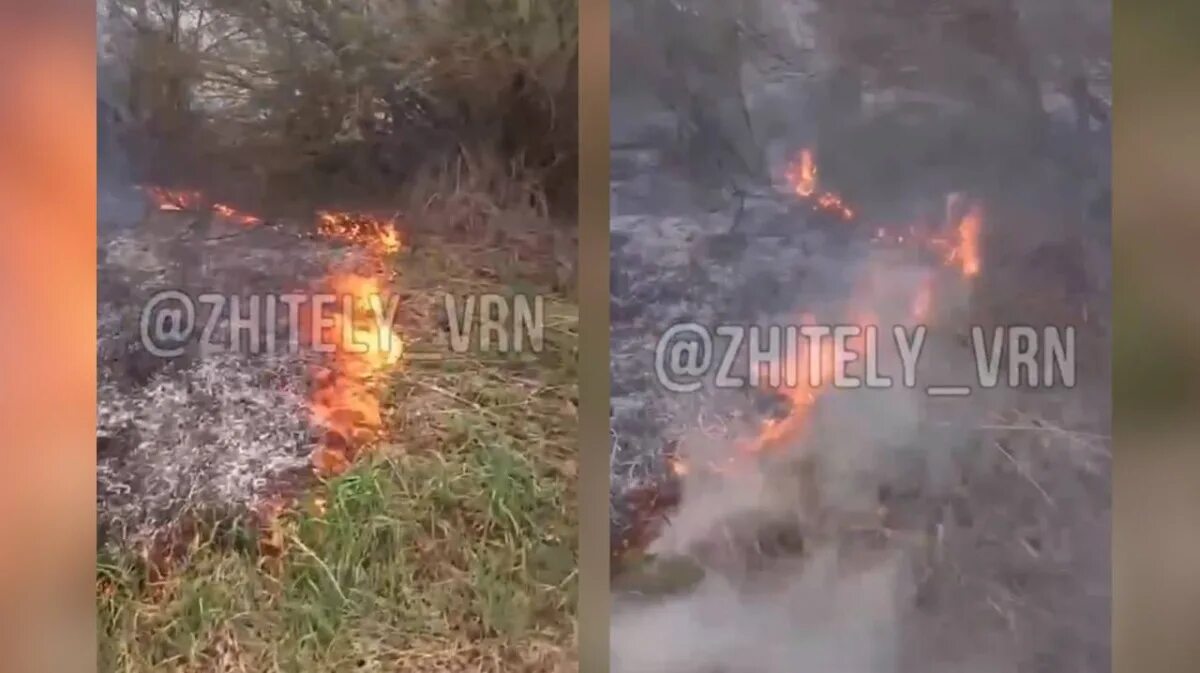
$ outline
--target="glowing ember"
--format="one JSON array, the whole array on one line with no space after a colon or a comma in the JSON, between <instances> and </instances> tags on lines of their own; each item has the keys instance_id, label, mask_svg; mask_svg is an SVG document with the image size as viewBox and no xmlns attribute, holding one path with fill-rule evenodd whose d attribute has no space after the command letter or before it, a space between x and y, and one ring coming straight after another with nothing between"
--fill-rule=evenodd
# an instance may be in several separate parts
<instances>
[{"instance_id":1,"label":"glowing ember","mask_svg":"<svg viewBox=\"0 0 1200 673\"><path fill-rule=\"evenodd\" d=\"M839 215L842 219L847 220L853 219L855 214L853 210L848 207L844 204L839 196L831 193L822 193L817 200L817 206L819 209Z\"/></svg>"},{"instance_id":2,"label":"glowing ember","mask_svg":"<svg viewBox=\"0 0 1200 673\"><path fill-rule=\"evenodd\" d=\"M240 212L230 206L219 203L212 206L213 211L222 216L232 221L249 226L263 223L261 219L255 216Z\"/></svg>"},{"instance_id":3,"label":"glowing ember","mask_svg":"<svg viewBox=\"0 0 1200 673\"><path fill-rule=\"evenodd\" d=\"M690 469L686 462L676 457L669 460L670 470L677 476L684 476L689 473Z\"/></svg>"},{"instance_id":4,"label":"glowing ember","mask_svg":"<svg viewBox=\"0 0 1200 673\"><path fill-rule=\"evenodd\" d=\"M181 211L198 209L203 200L200 192L187 190L175 190L158 187L143 187L142 189L159 210L168 211Z\"/></svg>"}]
</instances>

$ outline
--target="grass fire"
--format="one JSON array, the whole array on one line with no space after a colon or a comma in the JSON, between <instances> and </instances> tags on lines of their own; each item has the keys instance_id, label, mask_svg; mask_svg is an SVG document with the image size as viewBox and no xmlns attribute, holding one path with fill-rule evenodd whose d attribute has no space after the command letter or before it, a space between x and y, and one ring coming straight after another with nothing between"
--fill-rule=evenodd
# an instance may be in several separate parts
<instances>
[{"instance_id":1,"label":"grass fire","mask_svg":"<svg viewBox=\"0 0 1200 673\"><path fill-rule=\"evenodd\" d=\"M394 222L381 220L369 215L338 212L318 211L316 229L320 237L353 243L368 251L367 258L356 263L376 275L362 275L358 272L331 268L325 282L327 290L346 303L351 310L330 312L327 323L319 328L320 342L332 351L326 360L311 367L310 413L314 426L322 429L324 434L312 457L317 472L323 476L335 476L344 472L359 449L377 440L383 421L378 398L381 378L400 365L403 352L403 338L382 321L385 297L383 288L391 278L385 276L389 258L401 250L400 236ZM159 210L169 212L195 211L207 203L200 191L147 188L146 192ZM210 207L213 214L239 224L250 226L264 223L261 218L241 212L226 204L212 203ZM313 333L312 326L300 326L300 334Z\"/></svg>"},{"instance_id":2,"label":"grass fire","mask_svg":"<svg viewBox=\"0 0 1200 673\"><path fill-rule=\"evenodd\" d=\"M1109 287L1105 203L1109 171L1103 101L1109 96L1108 14L1099 7L1067 13L1064 3L907 4L817 2L613 4L612 244L611 669L623 673L846 671L884 673L1038 668L1082 673L1108 669L1108 565L1107 315L1096 316ZM1076 382L1050 387L985 383L975 335L1011 325L1075 330L1083 357ZM704 325L710 339L690 393L662 382L661 337L680 323ZM918 337L918 355L878 346L874 335ZM893 377L889 386L869 378L880 369ZM749 338L720 340L721 329Z\"/></svg>"},{"instance_id":3,"label":"grass fire","mask_svg":"<svg viewBox=\"0 0 1200 673\"><path fill-rule=\"evenodd\" d=\"M562 670L573 665L576 312L572 287L574 239L572 172L575 154L574 73L576 38L573 4L556 2L509 8L511 27L499 35L492 21L440 3L271 3L109 2L98 10L101 204L98 225L97 609L100 671ZM544 347L497 360L451 350L442 303L444 296L506 296L520 292L544 298ZM147 312L168 289L191 300L195 314ZM147 329L163 342L149 349Z\"/></svg>"}]
</instances>

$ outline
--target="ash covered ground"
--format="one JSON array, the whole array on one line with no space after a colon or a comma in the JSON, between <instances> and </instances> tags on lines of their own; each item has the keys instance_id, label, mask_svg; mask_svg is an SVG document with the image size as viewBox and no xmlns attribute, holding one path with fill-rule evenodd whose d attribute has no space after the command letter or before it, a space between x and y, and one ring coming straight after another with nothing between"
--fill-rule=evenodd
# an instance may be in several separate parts
<instances>
[{"instance_id":1,"label":"ash covered ground","mask_svg":"<svg viewBox=\"0 0 1200 673\"><path fill-rule=\"evenodd\" d=\"M159 291L179 291L195 299L205 293L244 297L316 290L331 264L354 252L314 238L300 225L272 223L249 227L209 213L158 211L132 191L114 199L100 221L98 260L98 346L97 501L101 543L122 545L150 542L188 514L237 514L310 478L310 455L315 444L308 405L310 353L289 352L284 321L278 327L280 349L274 355L244 347L221 353L203 345L199 328L179 345L185 352L177 357L159 357L146 348L141 329L142 311ZM216 338L229 334L227 305ZM200 304L196 320L203 324L208 316Z\"/></svg>"},{"instance_id":2,"label":"ash covered ground","mask_svg":"<svg viewBox=\"0 0 1200 673\"><path fill-rule=\"evenodd\" d=\"M613 667L615 671L794 672L1063 671L1089 673L1109 670L1109 479L1108 422L1109 168L1107 130L1046 83L1039 136L1011 108L931 95L919 72L891 89L865 74L851 105L839 99L844 72L831 45L811 36L827 3L731 4L659 2L615 5L611 225L612 413ZM965 292L937 297L921 380L968 384L974 371L963 334L971 324L1076 325L1078 380L1074 388L1037 391L998 388L957 400L932 400L904 391L838 391L819 399L807 435L738 477L673 472L676 460L725 454L767 420L788 417L788 403L769 391L704 389L694 394L670 394L656 379L654 345L673 323L787 325L802 313L845 304L863 275L881 274L882 284L901 292L923 263L878 250L877 233L903 234L906 223L939 213L952 192L970 192L983 204L982 271ZM787 161L802 148L816 148L825 184L837 189L857 211L851 223L796 198L785 177ZM811 68L800 73L758 48L768 40L796 47ZM1105 78L1092 74L1088 88L1105 93ZM895 305L884 299L871 308L885 315Z\"/></svg>"}]
</instances>

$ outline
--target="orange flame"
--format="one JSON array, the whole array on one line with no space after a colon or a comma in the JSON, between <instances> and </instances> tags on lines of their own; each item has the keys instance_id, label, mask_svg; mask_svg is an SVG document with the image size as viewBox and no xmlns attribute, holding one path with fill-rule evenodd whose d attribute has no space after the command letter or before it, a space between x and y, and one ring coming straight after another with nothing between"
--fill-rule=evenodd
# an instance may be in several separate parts
<instances>
[{"instance_id":1,"label":"orange flame","mask_svg":"<svg viewBox=\"0 0 1200 673\"><path fill-rule=\"evenodd\" d=\"M170 189L154 186L141 188L160 211L176 211L193 210L198 209L203 199L200 192L189 190Z\"/></svg>"},{"instance_id":2,"label":"orange flame","mask_svg":"<svg viewBox=\"0 0 1200 673\"><path fill-rule=\"evenodd\" d=\"M204 198L201 192L193 190L171 189L159 187L144 187L143 190L159 210L172 212L200 210L203 206ZM211 210L222 217L247 226L261 224L262 220L255 216L241 212L229 205L221 203L216 203L211 205Z\"/></svg>"},{"instance_id":3,"label":"orange flame","mask_svg":"<svg viewBox=\"0 0 1200 673\"><path fill-rule=\"evenodd\" d=\"M832 388L841 356L855 356L861 361L867 348L865 331L838 344L832 337L811 341L806 339L797 344L796 361L782 363L785 372L795 372L794 384L783 390L790 407L784 418L763 420L752 438L736 445L737 451L723 462L719 461L704 467L713 474L725 474L739 466L748 466L748 459L788 445L801 439L810 427L813 408L821 397ZM874 241L923 246L945 253L945 265L961 269L963 278L969 278L979 272L978 251L978 235L983 211L976 205L961 220L957 229L959 239L956 245L944 240L930 237L915 228L910 228L906 235L888 237L883 230L877 231ZM892 292L886 277L878 274L879 268L872 266L851 300L850 320L844 323L864 328L878 324L878 317L871 307L883 305L880 291ZM909 300L907 317L912 323L927 320L934 306L935 275L929 273L921 278ZM691 472L688 465L675 463L671 466L675 476L685 476ZM812 324L813 316L806 314L800 319L800 324Z\"/></svg>"},{"instance_id":4,"label":"orange flame","mask_svg":"<svg viewBox=\"0 0 1200 673\"><path fill-rule=\"evenodd\" d=\"M803 200L811 201L814 209L834 214L844 220L852 220L855 216L855 212L844 203L842 198L838 194L831 192L822 192L818 194L818 170L814 160L812 150L805 148L800 151L799 155L787 168L785 176L794 193Z\"/></svg>"},{"instance_id":5,"label":"orange flame","mask_svg":"<svg viewBox=\"0 0 1200 673\"><path fill-rule=\"evenodd\" d=\"M817 170L813 158L811 150L807 149L802 149L798 158L788 168L787 177L796 195L802 198L811 197L815 192Z\"/></svg>"},{"instance_id":6,"label":"orange flame","mask_svg":"<svg viewBox=\"0 0 1200 673\"><path fill-rule=\"evenodd\" d=\"M248 226L261 224L262 220L255 216L240 212L230 206L221 203L217 203L212 206L213 211L230 220Z\"/></svg>"},{"instance_id":7,"label":"orange flame","mask_svg":"<svg viewBox=\"0 0 1200 673\"><path fill-rule=\"evenodd\" d=\"M762 424L756 437L741 446L740 451L745 454L759 454L799 436L807 426L811 409L833 380L836 362L835 344L829 337L815 340L804 339L797 344L796 360L783 362L786 371L795 373L794 385L786 386L785 392L790 408L787 416L781 419L768 419ZM816 350L809 350L815 345Z\"/></svg>"},{"instance_id":8,"label":"orange flame","mask_svg":"<svg viewBox=\"0 0 1200 673\"><path fill-rule=\"evenodd\" d=\"M402 247L399 235L393 223L380 220L369 215L323 211L318 213L318 231L321 235L334 239L365 246L381 255L388 255L398 252Z\"/></svg>"},{"instance_id":9,"label":"orange flame","mask_svg":"<svg viewBox=\"0 0 1200 673\"><path fill-rule=\"evenodd\" d=\"M958 268L962 276L967 279L977 276L981 272L980 235L984 214L980 204L972 204L959 219L948 207L948 219L952 224L957 218L957 223L953 224L954 238L933 237L924 242L929 249L941 254L943 263L947 267ZM952 196L948 199L948 203L954 203L958 200Z\"/></svg>"},{"instance_id":10,"label":"orange flame","mask_svg":"<svg viewBox=\"0 0 1200 673\"><path fill-rule=\"evenodd\" d=\"M843 345L850 353L836 353L837 345L831 337L816 341L802 340L791 354L797 361L780 363L789 384L784 390L789 409L784 417L763 420L752 437L734 444L734 450L722 458L709 459L700 464L693 464L676 454L669 458L667 467L674 478L683 480L696 472L724 477L743 469L754 468L757 458L800 441L811 426L812 412L819 399L832 387L840 355L854 354L861 361L866 347L866 337L853 339ZM910 226L903 233L893 234L883 227L877 228L871 240L879 244L902 247L924 253L933 253L941 258L943 268L959 271L949 280L968 281L981 272L980 237L984 214L979 203L972 203L961 216L962 194L950 194L946 200L946 225L953 230L953 235L944 237L935 236L928 226ZM811 151L805 148L787 168L786 177L793 193L816 209L835 214L845 221L853 220L856 212L835 193L818 191L818 171ZM896 300L887 278L877 273L881 269L875 264L852 297L853 323L863 327L876 324L877 316L867 307L888 305ZM899 297L901 302L907 301L909 323L925 323L935 307L935 289L940 288L943 274L927 271L910 297ZM812 315L801 315L800 324L812 324ZM890 294L886 300L878 293L882 290Z\"/></svg>"},{"instance_id":11,"label":"orange flame","mask_svg":"<svg viewBox=\"0 0 1200 673\"><path fill-rule=\"evenodd\" d=\"M844 220L849 220L854 218L855 212L844 204L842 200L838 195L830 193L823 193L818 198L816 203L818 208L838 215Z\"/></svg>"},{"instance_id":12,"label":"orange flame","mask_svg":"<svg viewBox=\"0 0 1200 673\"><path fill-rule=\"evenodd\" d=\"M327 367L319 368L314 374L315 383L311 401L311 416L314 425L325 429L326 433L313 458L315 466L324 474L337 474L345 469L358 446L373 438L382 425L382 414L375 386L376 378L401 361L404 341L390 326L382 323L388 316L380 314L385 308L378 278L346 273L330 277L331 290L343 300L322 326L321 343L335 347Z\"/></svg>"},{"instance_id":13,"label":"orange flame","mask_svg":"<svg viewBox=\"0 0 1200 673\"><path fill-rule=\"evenodd\" d=\"M339 474L348 467L357 446L370 440L382 425L382 416L376 390L376 377L399 363L403 355L403 340L386 321L391 316L381 315L387 309L379 273L370 276L338 271L328 278L330 289L342 299L344 305L325 326L321 342L335 346L329 369L317 372L312 401L313 424L328 431L313 457L314 466L322 474ZM363 215L323 211L318 214L317 229L322 236L366 247L377 270L382 270L384 258L401 249L400 238L394 224Z\"/></svg>"},{"instance_id":14,"label":"orange flame","mask_svg":"<svg viewBox=\"0 0 1200 673\"><path fill-rule=\"evenodd\" d=\"M961 221L958 228L960 251L959 257L962 272L965 278L970 278L977 276L981 269L979 246L979 238L982 220L982 211L978 205L973 205Z\"/></svg>"},{"instance_id":15,"label":"orange flame","mask_svg":"<svg viewBox=\"0 0 1200 673\"><path fill-rule=\"evenodd\" d=\"M838 364L837 345L831 337L816 341L802 340L794 353L798 361L780 363L784 371L795 374L784 391L790 408L783 418L763 420L752 438L738 443L732 455L695 466L674 455L668 468L675 477L685 477L701 466L706 473L723 475L752 463L749 459L798 440L808 430L814 405L832 386ZM871 240L876 243L935 253L946 268L957 269L962 279L970 279L981 273L980 238L984 209L977 203L971 204L961 216L962 194L950 194L946 200L946 222L954 231L953 237L936 237L925 227L910 226L901 233L891 233L884 227L877 228ZM786 177L793 193L816 209L835 214L847 222L855 217L855 211L836 193L819 191L818 172L811 150L804 148L786 170ZM852 324L866 327L878 322L874 312L866 307L883 305L878 291L889 287L889 283L872 272L855 293ZM917 324L928 319L935 305L935 274L922 276L908 302L908 320ZM865 338L860 336L844 344L845 350L861 359L865 351ZM812 315L801 316L801 324L812 324Z\"/></svg>"},{"instance_id":16,"label":"orange flame","mask_svg":"<svg viewBox=\"0 0 1200 673\"><path fill-rule=\"evenodd\" d=\"M327 279L328 288L339 297L340 304L323 316L319 337L321 345L333 349L326 365L312 369L313 389L310 400L310 414L314 426L324 429L325 433L312 457L315 470L329 476L344 471L358 448L373 439L382 425L382 415L376 387L376 378L399 363L403 355L403 339L385 321L392 316L380 315L388 309L380 275L362 275L351 272L333 271ZM367 247L376 270L382 269L385 257L401 250L401 239L394 224L363 215L322 211L318 213L317 230L323 236ZM160 211L200 210L205 200L200 192L144 186L144 191ZM222 203L214 203L210 208L217 215L248 226L261 224L263 220Z\"/></svg>"}]
</instances>

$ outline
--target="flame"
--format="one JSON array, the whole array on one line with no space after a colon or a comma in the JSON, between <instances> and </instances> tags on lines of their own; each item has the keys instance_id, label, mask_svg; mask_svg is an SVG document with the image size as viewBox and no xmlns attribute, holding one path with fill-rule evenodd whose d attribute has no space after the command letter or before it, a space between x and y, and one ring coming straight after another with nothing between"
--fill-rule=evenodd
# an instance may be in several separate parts
<instances>
[{"instance_id":1,"label":"flame","mask_svg":"<svg viewBox=\"0 0 1200 673\"><path fill-rule=\"evenodd\" d=\"M910 226L905 233L891 234L883 227L877 227L872 238L874 242L925 249L941 256L945 265L958 267L964 278L973 278L981 272L981 260L979 240L984 212L978 203L971 203L960 217L956 214L962 212L966 197L958 192L946 195L946 221L954 223L955 233L953 240L933 235ZM812 150L804 147L786 169L785 176L794 194L802 200L811 204L814 210L830 213L847 222L856 219L857 212L838 193L819 190L818 171Z\"/></svg>"},{"instance_id":2,"label":"flame","mask_svg":"<svg viewBox=\"0 0 1200 673\"><path fill-rule=\"evenodd\" d=\"M332 270L326 280L328 290L339 297L338 304L321 316L320 344L333 348L326 362L312 369L312 391L309 402L311 422L325 433L312 456L313 467L322 475L338 474L346 469L358 448L375 438L383 423L376 382L379 376L399 364L403 355L403 339L379 312L387 309L382 277L386 257L402 249L401 239L394 223L382 221L367 215L322 211L317 214L317 232L324 237L363 246L367 250L372 273L364 275L355 271ZM189 211L202 209L206 199L197 191L142 187L151 202L161 211ZM215 203L210 206L211 211L229 220L249 226L263 223L262 218L242 212L227 204ZM295 326L304 334L311 334L306 325Z\"/></svg>"},{"instance_id":3,"label":"flame","mask_svg":"<svg viewBox=\"0 0 1200 673\"><path fill-rule=\"evenodd\" d=\"M204 199L202 192L192 190L172 189L151 186L141 188L159 210L173 212L202 210ZM255 216L242 212L227 204L221 203L213 203L210 209L215 213L229 220L248 226L261 224L262 220Z\"/></svg>"},{"instance_id":4,"label":"flame","mask_svg":"<svg viewBox=\"0 0 1200 673\"><path fill-rule=\"evenodd\" d=\"M158 209L164 211L181 211L198 209L203 200L200 192L189 190L171 189L151 186L141 188Z\"/></svg>"},{"instance_id":5,"label":"flame","mask_svg":"<svg viewBox=\"0 0 1200 673\"><path fill-rule=\"evenodd\" d=\"M744 460L799 441L810 426L812 411L819 399L831 389L838 364L838 348L844 348L861 359L865 353L866 343L864 332L838 345L831 336L813 342L803 338L797 345L795 362L781 363L787 372L795 372L794 384L781 389L789 405L787 415L762 421L751 438L737 444L732 456L702 466L708 473L723 474L751 462ZM984 217L980 204L971 204L957 221L950 215L962 199L958 194L948 198L948 215L955 235L952 239L933 236L926 229L910 226L903 233L891 234L881 226L871 238L875 243L933 252L940 257L944 268L956 269L961 279L969 279L980 273L979 235ZM886 305L883 293L895 291L878 265L872 265L850 301L849 321L842 322L864 328L878 324L878 317L872 307ZM906 300L908 308L907 318L912 324L926 321L934 310L936 273L925 273ZM809 185L803 178L815 178L816 170L806 149L789 174L797 195L802 195ZM841 209L847 219L853 216L853 210L832 193L821 193L815 200L817 206L829 210ZM691 474L694 467L677 459L670 466L674 476L681 477ZM804 313L799 324L812 324L813 315Z\"/></svg>"},{"instance_id":6,"label":"flame","mask_svg":"<svg viewBox=\"0 0 1200 673\"><path fill-rule=\"evenodd\" d=\"M226 204L219 203L212 205L212 210L222 216L232 221L248 226L261 224L262 220L255 216L241 212Z\"/></svg>"},{"instance_id":7,"label":"flame","mask_svg":"<svg viewBox=\"0 0 1200 673\"><path fill-rule=\"evenodd\" d=\"M979 274L981 267L979 247L979 238L982 220L982 209L977 205L973 205L962 219L958 227L959 243L959 257L962 274L967 278L972 278Z\"/></svg>"},{"instance_id":8,"label":"flame","mask_svg":"<svg viewBox=\"0 0 1200 673\"><path fill-rule=\"evenodd\" d=\"M838 195L830 193L823 193L817 200L817 205L820 209L837 214L844 220L851 220L855 215L854 211L845 205L842 200Z\"/></svg>"},{"instance_id":9,"label":"flame","mask_svg":"<svg viewBox=\"0 0 1200 673\"><path fill-rule=\"evenodd\" d=\"M957 217L952 206L962 200L956 195L952 195L946 199L948 203L947 217L953 232L953 237L932 237L922 241L927 248L940 255L944 266L958 269L963 278L970 279L978 275L982 267L979 241L984 215L982 207L976 203L971 204L961 216Z\"/></svg>"},{"instance_id":10,"label":"flame","mask_svg":"<svg viewBox=\"0 0 1200 673\"><path fill-rule=\"evenodd\" d=\"M796 195L802 198L812 197L816 189L816 180L817 170L813 158L811 150L802 148L798 158L788 167L787 177Z\"/></svg>"},{"instance_id":11,"label":"flame","mask_svg":"<svg viewBox=\"0 0 1200 673\"><path fill-rule=\"evenodd\" d=\"M317 370L311 408L313 424L327 431L313 458L314 465L321 474L339 474L348 466L358 445L370 441L382 425L382 415L377 395L376 379L401 362L403 355L403 339L379 312L386 309L381 277L385 258L401 249L400 237L393 223L358 214L323 211L318 213L317 228L321 236L362 246L367 249L375 273L366 276L356 272L335 272L326 280L330 289L343 302L323 331L322 342L336 347L328 367Z\"/></svg>"},{"instance_id":12,"label":"flame","mask_svg":"<svg viewBox=\"0 0 1200 673\"><path fill-rule=\"evenodd\" d=\"M835 344L831 338L815 339L815 351L811 350L814 340L805 338L798 342L796 352L796 360L783 362L786 371L795 373L795 385L785 386L780 390L786 397L790 407L787 415L781 419L767 419L761 425L755 437L739 446L737 451L745 456L758 455L800 436L807 426L812 408L831 383L835 372L836 358Z\"/></svg>"},{"instance_id":13,"label":"flame","mask_svg":"<svg viewBox=\"0 0 1200 673\"><path fill-rule=\"evenodd\" d=\"M310 405L312 424L327 431L313 457L314 464L322 474L338 474L346 468L358 446L373 439L382 425L383 420L375 384L378 377L400 362L403 354L403 340L390 325L382 325L378 311L384 307L379 278L348 273L336 273L329 278L330 289L342 299L323 325L321 342L336 347L326 365L314 369L314 384Z\"/></svg>"},{"instance_id":14,"label":"flame","mask_svg":"<svg viewBox=\"0 0 1200 673\"><path fill-rule=\"evenodd\" d=\"M818 193L818 170L811 150L806 148L800 151L798 157L790 163L786 170L785 176L793 192L803 200L811 202L814 210L831 213L846 221L852 220L855 216L855 211L846 205L840 195L828 191Z\"/></svg>"},{"instance_id":15,"label":"flame","mask_svg":"<svg viewBox=\"0 0 1200 673\"><path fill-rule=\"evenodd\" d=\"M329 282L331 290L343 299L343 309L333 313L331 326L327 328L326 343L336 343L339 347L336 353L357 355L349 360L345 370L363 374L367 376L376 374L399 362L403 353L403 341L395 332L380 326L381 319L388 317L377 313L384 309L384 298L378 278L350 273L340 273L332 276Z\"/></svg>"},{"instance_id":16,"label":"flame","mask_svg":"<svg viewBox=\"0 0 1200 673\"><path fill-rule=\"evenodd\" d=\"M402 247L399 235L393 223L377 219L368 215L323 211L318 213L318 232L325 237L365 246L381 255L395 254Z\"/></svg>"},{"instance_id":17,"label":"flame","mask_svg":"<svg viewBox=\"0 0 1200 673\"><path fill-rule=\"evenodd\" d=\"M877 245L914 251L923 256L931 255L942 263L926 271L909 295L907 286L896 287L878 263L869 264L868 273L851 296L848 324L865 328L879 323L873 307L887 307L897 301L908 308L907 319L913 325L927 321L936 307L935 291L942 287L941 282L964 283L981 273L980 234L985 213L980 203L969 203L963 195L955 193L946 197L945 235L937 236L931 226L875 227L870 240ZM784 376L786 386L779 388L788 405L787 413L780 418L770 418L759 422L749 439L733 443L733 451L723 457L696 463L688 462L675 453L668 462L669 471L675 479L688 478L695 473L724 476L756 465L756 459L802 440L811 426L814 409L820 399L831 390L837 373L839 345L829 336L819 340L802 339L792 353L797 360L780 363L784 371L795 376ZM803 149L787 169L786 177L793 193L815 209L834 214L847 222L856 217L855 210L836 193L819 191L818 172L811 150ZM843 347L862 360L867 345L865 335L847 340ZM799 324L814 324L813 316L806 313L800 317Z\"/></svg>"},{"instance_id":18,"label":"flame","mask_svg":"<svg viewBox=\"0 0 1200 673\"><path fill-rule=\"evenodd\" d=\"M690 473L690 468L687 462L677 457L673 457L668 461L671 470L676 476L683 477Z\"/></svg>"},{"instance_id":19,"label":"flame","mask_svg":"<svg viewBox=\"0 0 1200 673\"><path fill-rule=\"evenodd\" d=\"M753 438L736 444L736 451L722 460L709 461L701 466L707 474L728 475L753 465L752 459L777 449L801 438L809 426L812 410L823 394L832 386L837 370L838 348L831 335L817 339L803 338L797 343L796 360L781 363L787 372L795 372L795 385L780 388L789 403L788 413L782 418L770 418L762 422ZM694 466L676 455L668 463L674 477L682 478L692 474ZM860 332L858 336L846 340L845 349L861 358L866 348L865 332ZM851 324L864 328L877 322L877 316L870 310L860 308ZM813 324L811 314L803 314L800 324Z\"/></svg>"}]
</instances>

